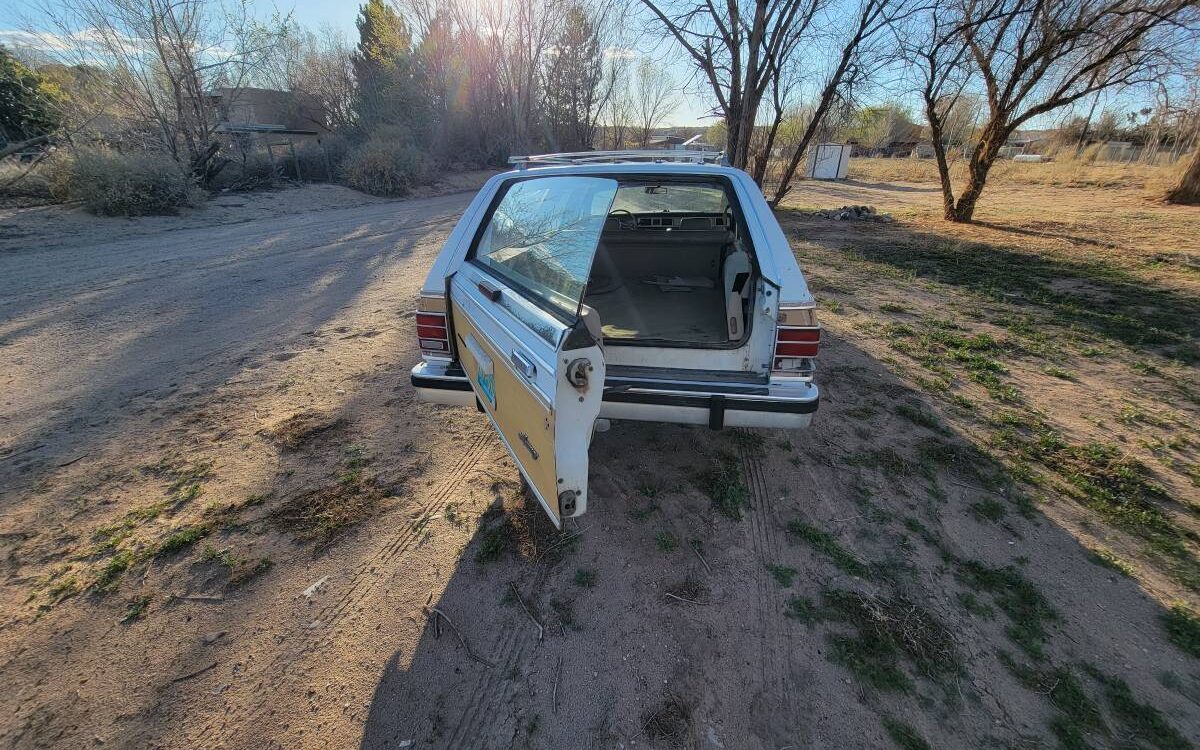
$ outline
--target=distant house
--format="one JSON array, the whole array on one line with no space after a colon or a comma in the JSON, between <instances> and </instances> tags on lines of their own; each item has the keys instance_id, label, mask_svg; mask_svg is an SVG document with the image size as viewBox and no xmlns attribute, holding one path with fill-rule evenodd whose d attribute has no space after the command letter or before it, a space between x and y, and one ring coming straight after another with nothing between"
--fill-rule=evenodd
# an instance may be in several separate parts
<instances>
[{"instance_id":1,"label":"distant house","mask_svg":"<svg viewBox=\"0 0 1200 750\"><path fill-rule=\"evenodd\" d=\"M301 95L295 92L260 88L243 88L237 89L223 87L214 89L207 94L208 105L216 114L219 124L229 131L249 127L259 130L280 130L309 131L322 134L331 132L322 113Z\"/></svg>"},{"instance_id":2,"label":"distant house","mask_svg":"<svg viewBox=\"0 0 1200 750\"><path fill-rule=\"evenodd\" d=\"M333 171L321 139L331 132L320 110L295 92L258 88L218 88L206 93L206 103L216 119L215 130L223 144L222 153L228 158L242 162L244 174L248 157L253 152L264 153L275 171L299 179L312 179L314 169L302 174L298 152L306 147L316 147L321 155L320 165L315 171L317 176L332 179Z\"/></svg>"},{"instance_id":3,"label":"distant house","mask_svg":"<svg viewBox=\"0 0 1200 750\"><path fill-rule=\"evenodd\" d=\"M1003 158L1009 158L1022 154L1040 154L1045 152L1051 143L1056 131L1050 130L1019 130L1011 134L1004 145L1000 148L999 155Z\"/></svg>"}]
</instances>

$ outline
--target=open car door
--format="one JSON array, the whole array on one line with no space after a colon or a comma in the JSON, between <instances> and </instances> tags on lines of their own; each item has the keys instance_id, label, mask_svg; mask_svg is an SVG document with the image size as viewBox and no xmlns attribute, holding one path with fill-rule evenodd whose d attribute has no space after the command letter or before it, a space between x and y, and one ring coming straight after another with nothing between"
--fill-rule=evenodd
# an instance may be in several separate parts
<instances>
[{"instance_id":1,"label":"open car door","mask_svg":"<svg viewBox=\"0 0 1200 750\"><path fill-rule=\"evenodd\" d=\"M458 357L479 402L540 502L558 528L562 518L581 514L586 510L589 442L602 402L605 366L597 325L588 326L581 304L599 239L618 186L615 180L598 177L564 176L532 176L508 182L500 191L473 242L468 258L450 280L450 313Z\"/></svg>"}]
</instances>

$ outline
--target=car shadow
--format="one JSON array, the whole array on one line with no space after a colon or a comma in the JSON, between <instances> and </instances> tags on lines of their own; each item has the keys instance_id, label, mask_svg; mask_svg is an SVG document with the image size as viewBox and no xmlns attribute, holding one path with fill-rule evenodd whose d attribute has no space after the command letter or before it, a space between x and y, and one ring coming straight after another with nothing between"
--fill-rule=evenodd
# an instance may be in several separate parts
<instances>
[{"instance_id":1,"label":"car shadow","mask_svg":"<svg viewBox=\"0 0 1200 750\"><path fill-rule=\"evenodd\" d=\"M1020 489L1005 471L943 420L921 427L896 412L899 406L939 415L939 406L895 377L885 365L851 343L831 335L822 351L822 405L809 431L712 430L676 425L623 422L592 442L589 512L555 531L534 504L522 501L511 465L493 488L495 499L445 581L420 607L423 619L416 642L399 644L380 667L359 747L584 748L634 747L884 747L888 742L880 715L897 714L937 746L972 746L1051 734L1047 726L1027 717L1053 714L1048 697L1022 682L1004 661L1030 658L1010 636L1021 624L1003 604L1005 592L974 589L965 570L1006 570L1054 605L1055 619L1044 621L1041 664L1072 663L1079 658L1118 674L1188 734L1200 732L1200 721L1186 698L1163 687L1155 675L1181 668L1182 658L1157 632L1163 611L1135 582L1089 561L1088 552L1070 532L1040 513L1021 515ZM811 614L833 592L856 592L880 602L894 596L928 610L954 641L954 687L900 657L893 662L917 688L912 697L879 691L836 654L847 624ZM739 491L745 503L740 521L720 512ZM1146 646L1135 661L1124 656L1131 639Z\"/></svg>"}]
</instances>

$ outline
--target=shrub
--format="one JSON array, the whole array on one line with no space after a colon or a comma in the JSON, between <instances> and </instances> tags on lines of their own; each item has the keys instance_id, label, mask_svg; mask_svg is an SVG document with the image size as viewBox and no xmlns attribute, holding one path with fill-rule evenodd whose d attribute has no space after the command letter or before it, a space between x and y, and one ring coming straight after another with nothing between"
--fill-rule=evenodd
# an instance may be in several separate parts
<instances>
[{"instance_id":1,"label":"shrub","mask_svg":"<svg viewBox=\"0 0 1200 750\"><path fill-rule=\"evenodd\" d=\"M53 182L57 197L83 202L85 209L100 215L130 216L175 214L180 207L198 205L203 199L203 193L183 167L164 154L149 153L129 154L100 150L78 152L69 163L65 163Z\"/></svg>"},{"instance_id":2,"label":"shrub","mask_svg":"<svg viewBox=\"0 0 1200 750\"><path fill-rule=\"evenodd\" d=\"M386 196L404 196L414 187L428 180L431 171L428 160L424 153L414 146L374 137L348 155L342 169L343 180L350 187L373 195Z\"/></svg>"}]
</instances>

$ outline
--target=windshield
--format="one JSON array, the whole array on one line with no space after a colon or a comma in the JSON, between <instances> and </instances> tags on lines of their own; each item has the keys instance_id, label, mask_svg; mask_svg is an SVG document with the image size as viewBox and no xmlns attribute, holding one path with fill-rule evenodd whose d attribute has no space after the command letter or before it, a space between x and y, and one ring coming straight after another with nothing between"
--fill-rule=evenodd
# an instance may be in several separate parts
<instances>
[{"instance_id":1,"label":"windshield","mask_svg":"<svg viewBox=\"0 0 1200 750\"><path fill-rule=\"evenodd\" d=\"M612 211L627 211L634 214L647 213L658 213L723 214L729 205L724 187L717 183L691 183L683 184L665 182L658 184L645 183L622 185L617 191L612 206Z\"/></svg>"}]
</instances>

